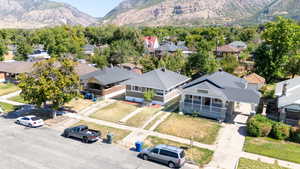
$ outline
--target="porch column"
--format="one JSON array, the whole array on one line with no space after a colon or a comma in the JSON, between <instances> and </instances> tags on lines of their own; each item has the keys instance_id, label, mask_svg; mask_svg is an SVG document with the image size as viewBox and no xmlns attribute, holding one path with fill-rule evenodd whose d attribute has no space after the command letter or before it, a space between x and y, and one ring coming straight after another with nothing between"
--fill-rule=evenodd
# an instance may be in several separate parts
<instances>
[{"instance_id":1,"label":"porch column","mask_svg":"<svg viewBox=\"0 0 300 169\"><path fill-rule=\"evenodd\" d=\"M202 111L203 98L201 95L200 102L200 111Z\"/></svg>"},{"instance_id":2,"label":"porch column","mask_svg":"<svg viewBox=\"0 0 300 169\"><path fill-rule=\"evenodd\" d=\"M278 112L280 113L279 116L279 121L281 122L285 122L286 120L286 112L284 108L283 108Z\"/></svg>"},{"instance_id":3,"label":"porch column","mask_svg":"<svg viewBox=\"0 0 300 169\"><path fill-rule=\"evenodd\" d=\"M212 98L210 98L210 112L212 112Z\"/></svg>"}]
</instances>

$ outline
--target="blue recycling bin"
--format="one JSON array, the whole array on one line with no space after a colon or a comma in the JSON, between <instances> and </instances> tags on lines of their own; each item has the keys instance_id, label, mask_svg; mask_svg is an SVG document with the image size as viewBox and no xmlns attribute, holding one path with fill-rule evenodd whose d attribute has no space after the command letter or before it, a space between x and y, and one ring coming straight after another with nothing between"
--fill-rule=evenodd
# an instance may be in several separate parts
<instances>
[{"instance_id":1,"label":"blue recycling bin","mask_svg":"<svg viewBox=\"0 0 300 169\"><path fill-rule=\"evenodd\" d=\"M136 149L137 152L141 152L142 150L143 144L145 143L141 142L137 142L135 143Z\"/></svg>"}]
</instances>

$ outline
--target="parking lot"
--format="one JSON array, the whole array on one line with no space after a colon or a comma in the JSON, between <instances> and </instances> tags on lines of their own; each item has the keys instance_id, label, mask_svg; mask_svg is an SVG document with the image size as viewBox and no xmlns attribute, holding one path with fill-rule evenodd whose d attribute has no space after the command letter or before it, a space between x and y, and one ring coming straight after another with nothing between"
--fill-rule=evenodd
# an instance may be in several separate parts
<instances>
[{"instance_id":1,"label":"parking lot","mask_svg":"<svg viewBox=\"0 0 300 169\"><path fill-rule=\"evenodd\" d=\"M38 128L28 128L14 124L14 121L0 118L0 167L4 169L87 169L85 168L94 169L163 169L168 167L156 163L142 160L136 157L138 153L132 152L116 145L109 145L99 142L91 144L85 144L79 141L65 138L59 135L62 133L46 127Z\"/></svg>"}]
</instances>

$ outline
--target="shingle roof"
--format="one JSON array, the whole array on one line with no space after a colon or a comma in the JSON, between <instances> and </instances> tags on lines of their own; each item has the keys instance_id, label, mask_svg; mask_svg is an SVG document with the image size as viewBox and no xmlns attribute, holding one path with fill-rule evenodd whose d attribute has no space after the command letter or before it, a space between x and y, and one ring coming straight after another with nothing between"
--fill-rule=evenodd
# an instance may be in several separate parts
<instances>
[{"instance_id":1,"label":"shingle roof","mask_svg":"<svg viewBox=\"0 0 300 169\"><path fill-rule=\"evenodd\" d=\"M87 80L91 78L93 78L97 80L101 85L107 85L115 83L122 82L129 79L134 78L140 76L134 72L124 69L117 67L111 67L113 68L106 67L106 68L94 71L81 77L81 80Z\"/></svg>"},{"instance_id":2,"label":"shingle roof","mask_svg":"<svg viewBox=\"0 0 300 169\"><path fill-rule=\"evenodd\" d=\"M89 73L93 72L97 70L98 69L94 67L87 64L82 63L78 63L75 67L75 71L79 76L83 76Z\"/></svg>"},{"instance_id":3,"label":"shingle roof","mask_svg":"<svg viewBox=\"0 0 300 169\"><path fill-rule=\"evenodd\" d=\"M264 84L266 82L265 78L264 78L260 76L255 73L253 73L244 77L245 80L249 82L247 83L258 84Z\"/></svg>"},{"instance_id":4,"label":"shingle roof","mask_svg":"<svg viewBox=\"0 0 300 169\"><path fill-rule=\"evenodd\" d=\"M241 51L237 48L229 45L225 45L217 47L217 50L215 51L220 52L229 52L236 53L234 52L239 52Z\"/></svg>"},{"instance_id":5,"label":"shingle roof","mask_svg":"<svg viewBox=\"0 0 300 169\"><path fill-rule=\"evenodd\" d=\"M183 87L185 92L196 92L203 89L222 97L228 99L226 100L241 102L251 103L258 104L260 100L261 95L258 91L251 88L247 88L247 82L243 79L222 71L221 73L220 71L212 74L203 76L187 84Z\"/></svg>"},{"instance_id":6,"label":"shingle roof","mask_svg":"<svg viewBox=\"0 0 300 169\"><path fill-rule=\"evenodd\" d=\"M228 45L236 48L245 48L243 49L247 48L247 44L245 42L239 41L236 41L232 42Z\"/></svg>"},{"instance_id":7,"label":"shingle roof","mask_svg":"<svg viewBox=\"0 0 300 169\"><path fill-rule=\"evenodd\" d=\"M155 50L160 51L176 52L177 50L188 51L189 49L189 48L183 45L176 45L172 42L173 43L167 43L162 45L158 48Z\"/></svg>"},{"instance_id":8,"label":"shingle roof","mask_svg":"<svg viewBox=\"0 0 300 169\"><path fill-rule=\"evenodd\" d=\"M278 98L278 107L283 107L292 104L297 101L300 100L300 77L299 77L292 79L281 82L276 84L275 94ZM282 95L283 91L283 86L286 82L287 86L287 88L286 95Z\"/></svg>"},{"instance_id":9,"label":"shingle roof","mask_svg":"<svg viewBox=\"0 0 300 169\"><path fill-rule=\"evenodd\" d=\"M178 73L173 72L166 69L161 68L146 73L136 78L124 82L124 84L149 88L163 90L169 90L188 81L190 78L187 77Z\"/></svg>"},{"instance_id":10,"label":"shingle roof","mask_svg":"<svg viewBox=\"0 0 300 169\"><path fill-rule=\"evenodd\" d=\"M33 68L34 62L26 62L20 61L17 61L13 62L0 62L0 72L11 73L16 74L23 73L27 73L31 72Z\"/></svg>"}]
</instances>

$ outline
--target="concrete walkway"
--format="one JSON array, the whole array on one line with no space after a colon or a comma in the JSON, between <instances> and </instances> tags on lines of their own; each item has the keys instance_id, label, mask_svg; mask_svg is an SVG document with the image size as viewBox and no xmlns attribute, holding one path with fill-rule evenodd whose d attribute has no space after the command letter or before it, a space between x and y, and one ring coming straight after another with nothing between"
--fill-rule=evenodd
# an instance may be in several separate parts
<instances>
[{"instance_id":1,"label":"concrete walkway","mask_svg":"<svg viewBox=\"0 0 300 169\"><path fill-rule=\"evenodd\" d=\"M276 163L281 166L284 167L292 169L300 169L300 164L295 163L281 160L277 159L264 156L250 153L244 152L242 152L241 157L243 157L248 159L257 160L261 160L259 161L272 164Z\"/></svg>"},{"instance_id":2,"label":"concrete walkway","mask_svg":"<svg viewBox=\"0 0 300 169\"><path fill-rule=\"evenodd\" d=\"M245 126L248 116L242 115L237 115L234 121L237 124L223 124L223 128L220 131L220 133L217 139L217 142L215 152L212 161L204 168L207 169L235 169L235 167L238 162L240 155L242 152L245 139L246 132L246 128Z\"/></svg>"},{"instance_id":3,"label":"concrete walkway","mask_svg":"<svg viewBox=\"0 0 300 169\"><path fill-rule=\"evenodd\" d=\"M26 104L22 103L21 103L9 100L8 99L12 97L18 96L21 92L21 90L11 93L8 94L3 96L0 96L0 102L6 103L9 104L16 106L21 106Z\"/></svg>"},{"instance_id":4,"label":"concrete walkway","mask_svg":"<svg viewBox=\"0 0 300 169\"><path fill-rule=\"evenodd\" d=\"M136 115L141 112L142 112L143 108L144 107L140 108L139 108L134 111L130 113L119 121L122 123L125 123L132 117Z\"/></svg>"},{"instance_id":5,"label":"concrete walkway","mask_svg":"<svg viewBox=\"0 0 300 169\"><path fill-rule=\"evenodd\" d=\"M84 109L77 113L79 113L79 114L84 116L88 116L94 113L98 110L103 108L116 102L116 100L108 99L107 100L98 102L97 103L90 106Z\"/></svg>"},{"instance_id":6,"label":"concrete walkway","mask_svg":"<svg viewBox=\"0 0 300 169\"><path fill-rule=\"evenodd\" d=\"M17 96L21 93L21 90L18 90L18 91L11 93L10 93L6 95L0 96L0 99L6 99Z\"/></svg>"}]
</instances>

